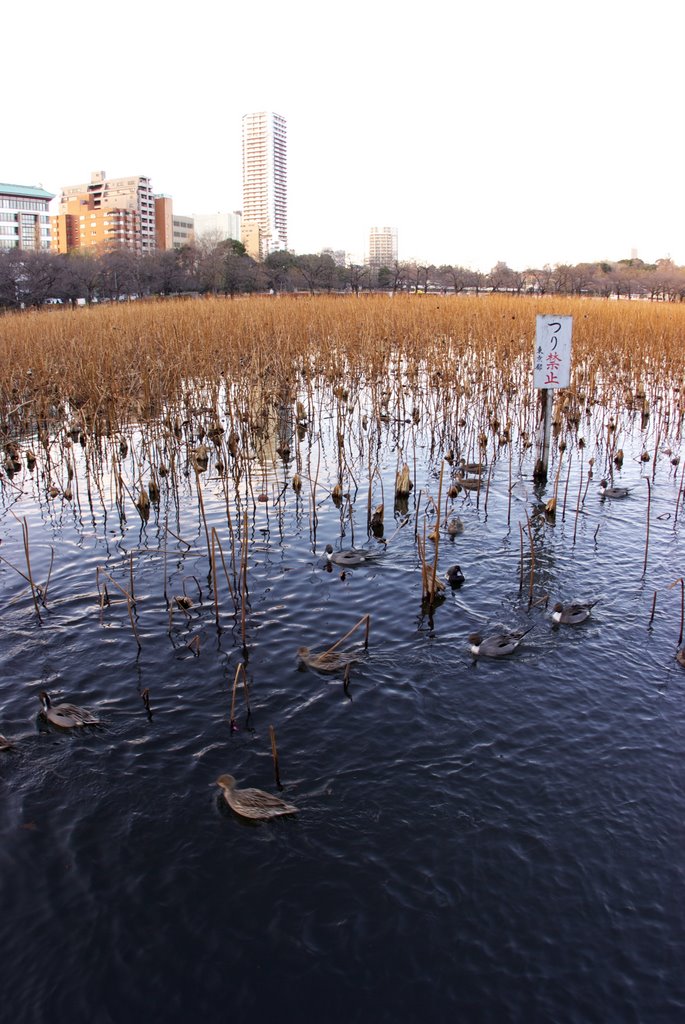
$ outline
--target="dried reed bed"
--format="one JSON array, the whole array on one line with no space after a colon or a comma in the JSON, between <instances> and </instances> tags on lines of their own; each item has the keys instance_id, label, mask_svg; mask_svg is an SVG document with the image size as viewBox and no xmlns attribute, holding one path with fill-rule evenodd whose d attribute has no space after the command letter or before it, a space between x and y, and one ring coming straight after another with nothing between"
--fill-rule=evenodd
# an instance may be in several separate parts
<instances>
[{"instance_id":1,"label":"dried reed bed","mask_svg":"<svg viewBox=\"0 0 685 1024\"><path fill-rule=\"evenodd\" d=\"M642 454L653 479L658 459L681 444L685 399L682 370L685 305L513 296L297 296L155 301L0 316L0 425L5 461L0 483L11 495L23 458L30 473L37 463L42 499L116 506L122 518L132 505L143 521L160 514L160 495L172 512L181 488L193 489L205 538L219 626L219 585L227 589L247 649L249 508L277 506L285 472L308 515L314 538L321 499L331 498L354 529L354 502L362 497L371 529L374 509L394 500L395 515L406 516L419 461L440 483L437 497L413 491L414 532L423 581L423 598L431 607L441 590L437 574L439 537L457 495L487 510L494 468L499 461L509 483L508 522L511 515L511 485L536 437L536 397L531 383L535 313L571 314L574 318L572 386L555 395L553 418L554 493L545 513L565 517L572 462L580 469L575 528L594 470L610 477L621 464L635 421L641 425ZM223 491L230 544L225 549L205 516L203 473ZM396 460L395 495L388 495L387 463L389 449ZM676 515L684 488L681 473Z\"/></svg>"},{"instance_id":2,"label":"dried reed bed","mask_svg":"<svg viewBox=\"0 0 685 1024\"><path fill-rule=\"evenodd\" d=\"M19 406L27 411L21 419L55 421L64 405L88 423L106 418L112 426L157 415L187 395L189 382L218 383L221 379L288 392L298 377L340 383L355 390L363 382L377 389L378 409L404 412L406 399L392 383L413 387L425 370L432 390L452 388L458 365L461 388L497 405L501 383L518 385L528 378L535 312L567 313L574 316L574 388L616 403L629 388L639 401L655 384L677 386L681 375L685 309L681 305L492 295L477 297L273 297L132 303L82 309L6 315L0 319L0 400L5 414ZM429 415L436 397L424 393L412 396ZM381 400L388 387L394 392L389 403Z\"/></svg>"}]
</instances>

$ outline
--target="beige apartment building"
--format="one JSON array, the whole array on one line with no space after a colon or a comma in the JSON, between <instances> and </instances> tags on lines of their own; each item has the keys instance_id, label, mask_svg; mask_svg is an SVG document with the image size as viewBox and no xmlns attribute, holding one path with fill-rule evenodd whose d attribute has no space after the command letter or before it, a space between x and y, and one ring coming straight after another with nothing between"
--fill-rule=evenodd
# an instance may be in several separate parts
<instances>
[{"instance_id":1,"label":"beige apartment building","mask_svg":"<svg viewBox=\"0 0 685 1024\"><path fill-rule=\"evenodd\" d=\"M107 180L104 170L92 173L91 183L64 187L61 189L59 212L52 220L52 248L60 253L80 248L127 248L142 254L152 252L156 247L156 226L155 203L149 178L140 176Z\"/></svg>"}]
</instances>

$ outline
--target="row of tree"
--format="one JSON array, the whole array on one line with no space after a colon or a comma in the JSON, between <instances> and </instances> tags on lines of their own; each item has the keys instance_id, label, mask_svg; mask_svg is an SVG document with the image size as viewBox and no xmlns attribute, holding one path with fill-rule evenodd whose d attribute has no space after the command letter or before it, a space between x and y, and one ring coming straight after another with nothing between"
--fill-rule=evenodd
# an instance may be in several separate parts
<instances>
[{"instance_id":1,"label":"row of tree","mask_svg":"<svg viewBox=\"0 0 685 1024\"><path fill-rule=\"evenodd\" d=\"M249 257L240 241L216 241L142 256L125 249L105 252L79 251L68 255L18 250L0 251L0 307L13 309L39 306L51 302L70 304L119 300L123 298L194 293L233 295L252 292L359 292L369 290L446 293L504 291L522 294L575 294L680 301L685 300L685 269L663 259L650 266L637 259L616 262L586 263L516 271L499 262L488 274L457 266L440 266L404 261L376 269L354 264L340 266L329 253L297 255L286 251L271 254L261 264Z\"/></svg>"}]
</instances>

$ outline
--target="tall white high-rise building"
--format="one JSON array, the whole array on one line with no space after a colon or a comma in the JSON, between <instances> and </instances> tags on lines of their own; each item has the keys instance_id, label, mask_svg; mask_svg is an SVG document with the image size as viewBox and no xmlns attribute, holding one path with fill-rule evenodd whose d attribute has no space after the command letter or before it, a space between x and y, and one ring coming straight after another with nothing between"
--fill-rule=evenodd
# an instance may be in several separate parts
<instances>
[{"instance_id":1,"label":"tall white high-rise building","mask_svg":"<svg viewBox=\"0 0 685 1024\"><path fill-rule=\"evenodd\" d=\"M397 228L386 226L384 227L371 227L369 234L368 249L365 263L372 267L390 266L398 259Z\"/></svg>"},{"instance_id":2,"label":"tall white high-rise building","mask_svg":"<svg viewBox=\"0 0 685 1024\"><path fill-rule=\"evenodd\" d=\"M259 112L244 115L242 121L243 177L242 238L249 254L255 258L262 259L271 252L287 249L287 166L286 123L285 118L272 112Z\"/></svg>"}]
</instances>

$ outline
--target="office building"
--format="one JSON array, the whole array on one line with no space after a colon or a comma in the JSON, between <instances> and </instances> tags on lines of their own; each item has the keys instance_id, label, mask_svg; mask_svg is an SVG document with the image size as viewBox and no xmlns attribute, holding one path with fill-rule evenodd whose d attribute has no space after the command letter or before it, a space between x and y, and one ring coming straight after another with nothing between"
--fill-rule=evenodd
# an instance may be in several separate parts
<instances>
[{"instance_id":1,"label":"office building","mask_svg":"<svg viewBox=\"0 0 685 1024\"><path fill-rule=\"evenodd\" d=\"M218 212L214 214L194 214L195 234L198 240L205 238L215 241L220 241L230 239L241 240L241 224L242 218L240 210L231 212Z\"/></svg>"},{"instance_id":2,"label":"office building","mask_svg":"<svg viewBox=\"0 0 685 1024\"><path fill-rule=\"evenodd\" d=\"M365 261L368 266L377 268L383 266L391 266L398 258L397 232L396 228L388 227L372 227L369 234L368 253Z\"/></svg>"},{"instance_id":3,"label":"office building","mask_svg":"<svg viewBox=\"0 0 685 1024\"><path fill-rule=\"evenodd\" d=\"M195 224L193 216L181 215L173 215L173 249L179 249L185 246L194 244L195 240Z\"/></svg>"},{"instance_id":4,"label":"office building","mask_svg":"<svg viewBox=\"0 0 685 1024\"><path fill-rule=\"evenodd\" d=\"M63 187L60 196L59 215L52 220L56 236L52 247L63 253L74 248L91 248L95 247L126 248L144 254L154 251L156 244L155 202L149 178L140 176L107 180L104 170L92 174L90 183Z\"/></svg>"},{"instance_id":5,"label":"office building","mask_svg":"<svg viewBox=\"0 0 685 1024\"><path fill-rule=\"evenodd\" d=\"M44 250L50 248L50 227L49 204L54 195L40 187L6 184L0 184L0 249Z\"/></svg>"},{"instance_id":6,"label":"office building","mask_svg":"<svg viewBox=\"0 0 685 1024\"><path fill-rule=\"evenodd\" d=\"M272 112L260 112L243 115L242 123L243 177L242 240L249 254L257 259L263 259L271 252L287 249L287 154L285 118Z\"/></svg>"}]
</instances>

